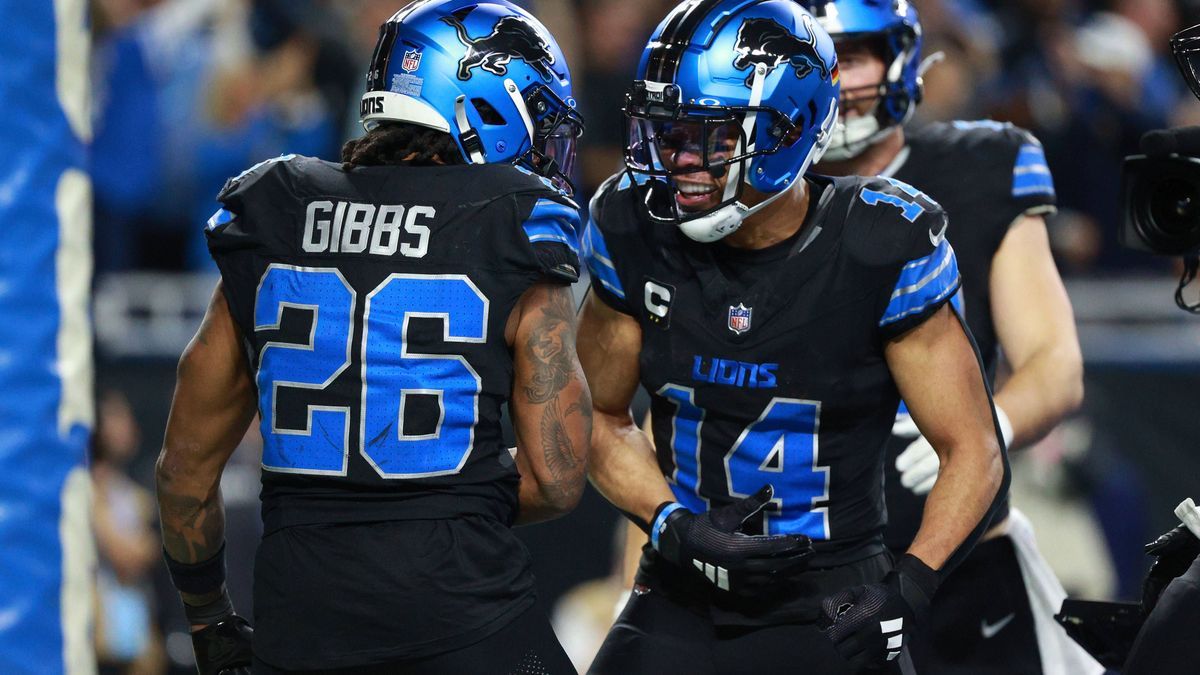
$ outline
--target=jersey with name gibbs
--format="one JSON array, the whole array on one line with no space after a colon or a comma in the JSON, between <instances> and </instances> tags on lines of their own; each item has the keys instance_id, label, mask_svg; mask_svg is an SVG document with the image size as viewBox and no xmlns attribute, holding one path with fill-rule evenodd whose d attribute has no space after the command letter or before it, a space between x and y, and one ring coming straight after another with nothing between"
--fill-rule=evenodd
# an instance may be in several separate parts
<instances>
[{"instance_id":1,"label":"jersey with name gibbs","mask_svg":"<svg viewBox=\"0 0 1200 675\"><path fill-rule=\"evenodd\" d=\"M257 385L263 443L263 516L266 533L290 525L442 518L475 513L511 523L516 513L518 476L501 434L501 409L512 391L512 359L504 338L505 322L518 299L535 282L569 284L578 278L578 214L572 201L540 179L513 166L361 167L345 172L340 165L305 157L287 156L258 165L228 183L218 197L224 207L210 220L207 235L233 317L243 333Z\"/></svg>"},{"instance_id":2,"label":"jersey with name gibbs","mask_svg":"<svg viewBox=\"0 0 1200 675\"><path fill-rule=\"evenodd\" d=\"M679 502L697 513L726 504L771 483L776 495L764 518L767 532L808 534L818 550L813 566L839 565L880 553L884 521L882 459L900 397L883 355L886 342L925 321L958 290L959 277L953 251L945 236L946 217L936 203L906 184L877 178L829 178L809 176L814 202L806 223L781 253L764 251L759 266L751 256L732 265L727 245L695 243L673 226L650 224L642 216L628 178L612 177L593 200L583 243L594 292L602 301L637 320L641 328L640 378L652 398L653 432L660 467Z\"/></svg>"}]
</instances>

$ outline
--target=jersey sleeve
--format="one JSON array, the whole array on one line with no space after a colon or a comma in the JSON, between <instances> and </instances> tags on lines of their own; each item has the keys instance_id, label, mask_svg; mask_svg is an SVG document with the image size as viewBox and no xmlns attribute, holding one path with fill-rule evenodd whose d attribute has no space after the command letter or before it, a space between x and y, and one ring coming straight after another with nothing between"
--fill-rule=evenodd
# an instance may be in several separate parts
<instances>
[{"instance_id":1,"label":"jersey sleeve","mask_svg":"<svg viewBox=\"0 0 1200 675\"><path fill-rule=\"evenodd\" d=\"M1013 127L1007 131L1009 147L1006 157L1011 157L1011 188L1009 196L1013 212L1013 221L1021 214L1038 215L1053 212L1056 208L1056 194L1052 175L1041 143L1029 132Z\"/></svg>"},{"instance_id":2,"label":"jersey sleeve","mask_svg":"<svg viewBox=\"0 0 1200 675\"><path fill-rule=\"evenodd\" d=\"M270 246L263 231L263 223L270 215L261 211L278 208L277 189L285 180L280 170L285 163L294 159L295 155L285 155L258 164L227 181L217 197L220 206L205 224L205 233L210 253L222 277L222 288L233 317L245 333L253 330L253 293L257 285L256 259L261 251Z\"/></svg>"},{"instance_id":3,"label":"jersey sleeve","mask_svg":"<svg viewBox=\"0 0 1200 675\"><path fill-rule=\"evenodd\" d=\"M581 230L581 221L578 206L564 194L536 196L530 209L522 224L522 229L534 252L540 272L546 281L566 285L572 284L579 279L581 266L579 234Z\"/></svg>"},{"instance_id":4,"label":"jersey sleeve","mask_svg":"<svg viewBox=\"0 0 1200 675\"><path fill-rule=\"evenodd\" d=\"M633 309L627 301L625 287L618 269L618 261L609 245L610 238L619 244L621 240L620 232L614 232L613 210L606 208L618 183L615 176L604 183L594 196L589 205L589 218L585 229L582 243L584 259L591 278L591 289L601 300L614 309L628 315L635 316Z\"/></svg>"},{"instance_id":5,"label":"jersey sleeve","mask_svg":"<svg viewBox=\"0 0 1200 675\"><path fill-rule=\"evenodd\" d=\"M865 185L859 199L876 206L889 208L880 214L884 220L883 227L892 232L891 243L892 253L887 260L877 306L879 310L877 324L885 340L894 338L924 322L948 302L952 302L961 285L956 255L946 235L949 224L946 214L936 202L915 188L890 178L882 190Z\"/></svg>"}]
</instances>

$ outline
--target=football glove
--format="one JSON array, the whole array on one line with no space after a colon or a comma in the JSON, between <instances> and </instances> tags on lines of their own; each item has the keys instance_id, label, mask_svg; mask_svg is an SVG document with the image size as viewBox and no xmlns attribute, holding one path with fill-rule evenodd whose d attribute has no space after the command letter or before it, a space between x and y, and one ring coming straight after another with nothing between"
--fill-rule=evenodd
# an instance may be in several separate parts
<instances>
[{"instance_id":1,"label":"football glove","mask_svg":"<svg viewBox=\"0 0 1200 675\"><path fill-rule=\"evenodd\" d=\"M253 630L248 622L234 613L227 618L212 624L192 633L192 641L198 671L200 675L250 675L253 661L252 644Z\"/></svg>"},{"instance_id":2,"label":"football glove","mask_svg":"<svg viewBox=\"0 0 1200 675\"><path fill-rule=\"evenodd\" d=\"M746 522L762 511L772 498L773 488L767 484L755 494L702 514L695 514L676 502L666 502L657 508L651 529L651 545L668 561L683 568L695 570L721 591L746 592L767 585L780 574L802 570L813 550L809 537L801 535L749 535L740 531Z\"/></svg>"},{"instance_id":3,"label":"football glove","mask_svg":"<svg viewBox=\"0 0 1200 675\"><path fill-rule=\"evenodd\" d=\"M919 496L927 495L935 484L940 468L940 460L933 447L921 434L915 423L909 415L897 415L892 431L893 435L911 441L895 460L895 468L900 474L901 485ZM1010 444L1013 437L1012 425L1004 411L996 405L995 409L1006 448Z\"/></svg>"},{"instance_id":4,"label":"football glove","mask_svg":"<svg viewBox=\"0 0 1200 675\"><path fill-rule=\"evenodd\" d=\"M1142 597L1143 614L1148 616L1155 606L1161 594L1169 583L1187 570L1200 552L1200 540L1192 528L1200 529L1200 514L1192 500L1188 499L1179 505L1175 511L1183 523L1159 537L1145 546L1146 553L1155 559L1143 582Z\"/></svg>"},{"instance_id":5,"label":"football glove","mask_svg":"<svg viewBox=\"0 0 1200 675\"><path fill-rule=\"evenodd\" d=\"M906 554L900 558L895 568L887 574L881 582L848 588L822 599L822 629L844 660L857 670L877 668L897 658L914 627L924 624L938 583L938 573L914 556Z\"/></svg>"}]
</instances>

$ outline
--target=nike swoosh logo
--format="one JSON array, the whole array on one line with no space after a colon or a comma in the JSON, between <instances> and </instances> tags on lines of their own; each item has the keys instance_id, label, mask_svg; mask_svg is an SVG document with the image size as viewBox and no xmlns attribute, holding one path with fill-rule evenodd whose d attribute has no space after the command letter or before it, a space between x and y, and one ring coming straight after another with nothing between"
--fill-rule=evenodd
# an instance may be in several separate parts
<instances>
[{"instance_id":1,"label":"nike swoosh logo","mask_svg":"<svg viewBox=\"0 0 1200 675\"><path fill-rule=\"evenodd\" d=\"M998 621L990 624L985 620L981 620L981 633L984 639L989 639L995 636L1015 618L1015 613L1011 613Z\"/></svg>"},{"instance_id":2,"label":"nike swoosh logo","mask_svg":"<svg viewBox=\"0 0 1200 675\"><path fill-rule=\"evenodd\" d=\"M948 222L943 224L942 229L935 235L931 228L928 233L930 242L935 248L939 246L945 238L945 234Z\"/></svg>"}]
</instances>

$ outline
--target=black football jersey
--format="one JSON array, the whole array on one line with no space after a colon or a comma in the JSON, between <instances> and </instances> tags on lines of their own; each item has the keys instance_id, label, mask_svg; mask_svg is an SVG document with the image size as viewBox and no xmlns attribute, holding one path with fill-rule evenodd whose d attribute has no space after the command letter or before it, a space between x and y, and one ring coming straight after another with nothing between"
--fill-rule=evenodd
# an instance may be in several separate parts
<instances>
[{"instance_id":1,"label":"black football jersey","mask_svg":"<svg viewBox=\"0 0 1200 675\"><path fill-rule=\"evenodd\" d=\"M287 525L447 517L475 513L512 521L519 477L502 438L500 417L512 387L512 359L503 334L510 311L528 286L540 281L569 284L578 278L578 215L574 203L541 179L512 166L362 167L345 172L340 165L306 157L288 156L260 164L228 182L218 197L223 206L206 228L210 250L220 270L231 312L243 335L256 380L263 441L263 513L267 531Z\"/></svg>"},{"instance_id":2,"label":"black football jersey","mask_svg":"<svg viewBox=\"0 0 1200 675\"><path fill-rule=\"evenodd\" d=\"M635 318L641 326L640 380L652 397L653 431L659 464L680 503L696 512L726 504L771 482L776 497L761 526L770 533L798 533L812 537L825 564L838 564L880 551L884 520L882 460L900 397L884 357L885 342L926 320L958 291L959 275L941 207L914 188L893 179L809 177L815 201L801 230L779 250L739 253L732 262L728 246L692 242L674 227L650 225L640 217L635 194L625 177L613 177L594 198L583 244L595 294L609 305Z\"/></svg>"},{"instance_id":3,"label":"black football jersey","mask_svg":"<svg viewBox=\"0 0 1200 675\"><path fill-rule=\"evenodd\" d=\"M991 313L989 282L993 259L1011 225L1022 215L1039 215L1054 212L1056 201L1053 181L1040 143L1031 134L1010 124L987 121L934 123L905 134L908 142L888 174L917 187L942 205L951 222L947 235L957 255L963 284L956 305L965 317L978 346L989 380L994 376L999 350ZM913 440L896 437L889 443L886 486L889 515L886 537L889 548L906 550L919 528L925 500L902 486L894 466L896 457ZM1007 502L993 519L1005 518Z\"/></svg>"}]
</instances>

